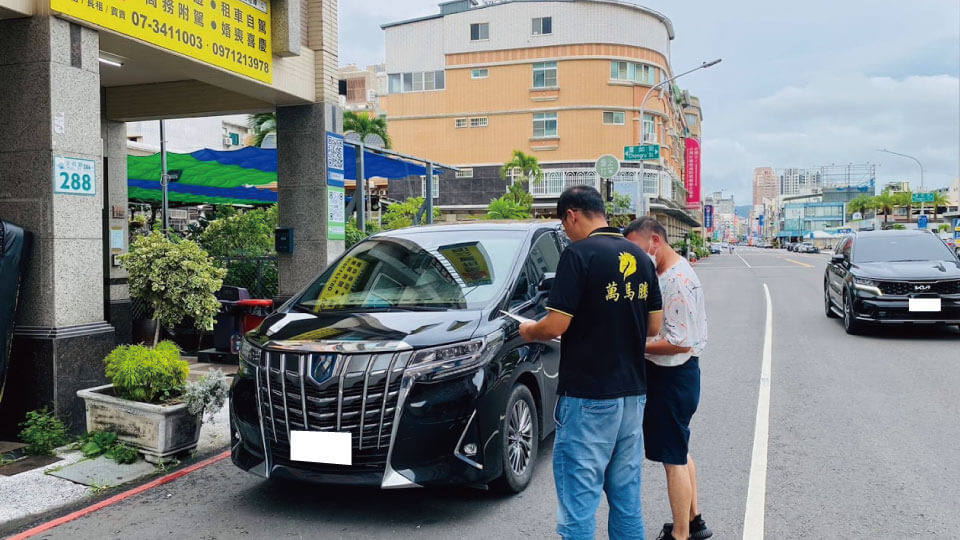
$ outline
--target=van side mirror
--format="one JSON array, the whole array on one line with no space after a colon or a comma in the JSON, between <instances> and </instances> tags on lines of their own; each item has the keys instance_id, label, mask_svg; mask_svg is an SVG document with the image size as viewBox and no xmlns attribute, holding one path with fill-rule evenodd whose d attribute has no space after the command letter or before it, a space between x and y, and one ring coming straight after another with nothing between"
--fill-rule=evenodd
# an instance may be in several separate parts
<instances>
[{"instance_id":1,"label":"van side mirror","mask_svg":"<svg viewBox=\"0 0 960 540\"><path fill-rule=\"evenodd\" d=\"M831 257L831 263L834 264L840 264L844 262L845 262L845 257L841 254L833 254Z\"/></svg>"},{"instance_id":2,"label":"van side mirror","mask_svg":"<svg viewBox=\"0 0 960 540\"><path fill-rule=\"evenodd\" d=\"M543 293L549 292L551 290L555 280L555 273L551 272L546 272L543 276L538 284L537 288L538 292Z\"/></svg>"}]
</instances>

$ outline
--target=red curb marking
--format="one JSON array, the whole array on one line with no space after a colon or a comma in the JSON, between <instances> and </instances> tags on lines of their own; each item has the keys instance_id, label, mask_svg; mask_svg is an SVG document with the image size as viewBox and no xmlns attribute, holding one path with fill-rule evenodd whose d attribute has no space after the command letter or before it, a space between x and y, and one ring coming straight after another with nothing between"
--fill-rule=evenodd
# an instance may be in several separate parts
<instances>
[{"instance_id":1,"label":"red curb marking","mask_svg":"<svg viewBox=\"0 0 960 540\"><path fill-rule=\"evenodd\" d=\"M51 521L42 524L17 535L8 538L8 540L24 540L90 514L101 509L151 489L175 480L202 468L206 467L229 457L232 453L228 450L222 453L157 479L148 483L116 495L105 500Z\"/></svg>"}]
</instances>

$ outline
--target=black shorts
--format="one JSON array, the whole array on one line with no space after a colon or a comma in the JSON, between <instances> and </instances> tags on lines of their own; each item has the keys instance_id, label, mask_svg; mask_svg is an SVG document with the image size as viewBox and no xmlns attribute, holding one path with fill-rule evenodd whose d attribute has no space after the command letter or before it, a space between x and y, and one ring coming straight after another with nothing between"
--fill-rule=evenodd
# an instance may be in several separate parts
<instances>
[{"instance_id":1,"label":"black shorts","mask_svg":"<svg viewBox=\"0 0 960 540\"><path fill-rule=\"evenodd\" d=\"M650 460L673 465L686 465L690 434L689 423L698 406L700 395L700 370L698 357L691 357L686 363L675 367L663 367L646 360L647 400L644 412L643 429L645 455Z\"/></svg>"}]
</instances>

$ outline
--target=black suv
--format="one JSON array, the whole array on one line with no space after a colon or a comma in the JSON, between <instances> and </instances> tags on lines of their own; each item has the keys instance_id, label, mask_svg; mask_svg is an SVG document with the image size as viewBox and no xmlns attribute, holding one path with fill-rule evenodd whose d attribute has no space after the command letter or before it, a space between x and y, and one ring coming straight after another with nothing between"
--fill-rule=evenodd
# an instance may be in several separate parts
<instances>
[{"instance_id":1,"label":"black suv","mask_svg":"<svg viewBox=\"0 0 960 540\"><path fill-rule=\"evenodd\" d=\"M310 284L244 338L240 351L240 370L231 387L230 412L233 462L242 469L269 478L291 478L319 482L399 488L442 484L497 485L512 493L522 491L531 479L541 440L552 431L559 362L559 342L527 344L518 336L518 322L500 310L528 318L544 316L544 301L566 240L555 221L530 223L493 223L421 227L378 234L354 246Z\"/></svg>"},{"instance_id":2,"label":"black suv","mask_svg":"<svg viewBox=\"0 0 960 540\"><path fill-rule=\"evenodd\" d=\"M846 332L853 334L862 331L865 325L872 323L927 323L960 324L960 260L935 234L920 230L886 230L855 233L841 240L826 270L824 280L824 304L827 317L842 317Z\"/></svg>"}]
</instances>

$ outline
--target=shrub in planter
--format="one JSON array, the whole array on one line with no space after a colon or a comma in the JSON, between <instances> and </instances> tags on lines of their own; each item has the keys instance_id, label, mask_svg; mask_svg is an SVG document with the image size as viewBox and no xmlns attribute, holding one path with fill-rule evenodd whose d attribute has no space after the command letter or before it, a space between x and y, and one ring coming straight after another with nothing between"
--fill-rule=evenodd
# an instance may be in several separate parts
<instances>
[{"instance_id":1,"label":"shrub in planter","mask_svg":"<svg viewBox=\"0 0 960 540\"><path fill-rule=\"evenodd\" d=\"M151 235L139 238L132 244L130 253L120 256L121 262L129 273L130 292L132 296L148 301L154 308L153 318L158 322L153 343L158 341L160 324L171 329L188 317L193 319L197 330L213 330L214 318L221 308L215 294L221 287L226 271L216 266L213 260L194 242L183 240L175 242L156 232Z\"/></svg>"},{"instance_id":2,"label":"shrub in planter","mask_svg":"<svg viewBox=\"0 0 960 540\"><path fill-rule=\"evenodd\" d=\"M105 359L107 379L112 383L118 396L122 398L140 402L151 403L172 398L180 394L189 374L189 364L181 358L179 350L175 344L169 341L160 342L154 349L140 345L118 346Z\"/></svg>"}]
</instances>

